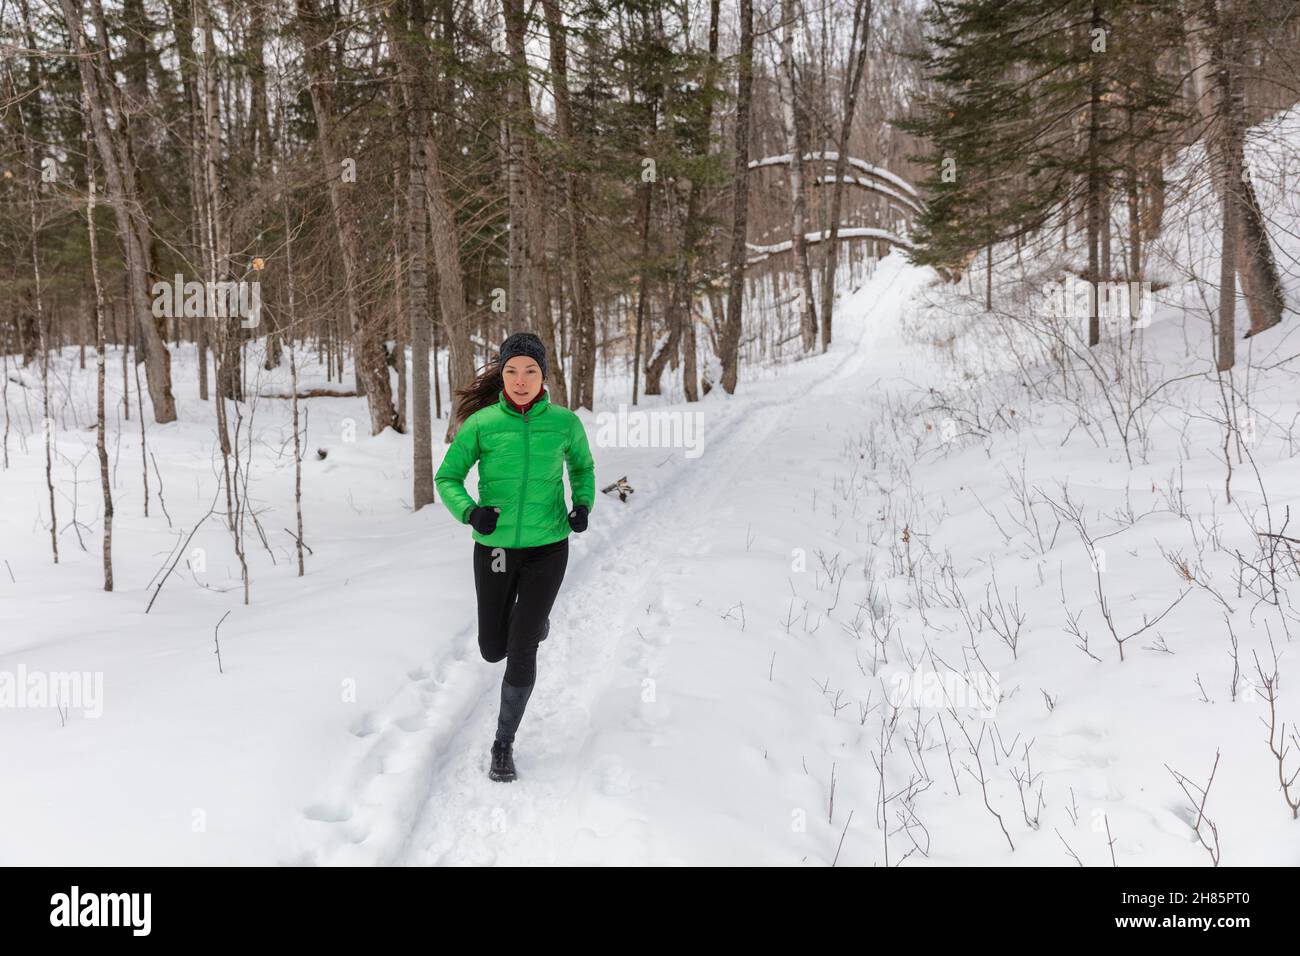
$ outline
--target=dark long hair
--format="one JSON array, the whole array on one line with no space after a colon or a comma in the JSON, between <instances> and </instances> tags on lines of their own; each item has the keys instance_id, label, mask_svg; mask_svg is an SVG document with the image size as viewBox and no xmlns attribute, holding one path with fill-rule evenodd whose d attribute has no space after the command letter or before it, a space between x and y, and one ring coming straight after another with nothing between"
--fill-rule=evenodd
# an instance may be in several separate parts
<instances>
[{"instance_id":1,"label":"dark long hair","mask_svg":"<svg viewBox=\"0 0 1300 956\"><path fill-rule=\"evenodd\" d=\"M502 370L498 362L492 361L481 369L469 383L456 391L457 400L455 404L453 418L457 428L467 418L474 413L497 402L504 385Z\"/></svg>"}]
</instances>

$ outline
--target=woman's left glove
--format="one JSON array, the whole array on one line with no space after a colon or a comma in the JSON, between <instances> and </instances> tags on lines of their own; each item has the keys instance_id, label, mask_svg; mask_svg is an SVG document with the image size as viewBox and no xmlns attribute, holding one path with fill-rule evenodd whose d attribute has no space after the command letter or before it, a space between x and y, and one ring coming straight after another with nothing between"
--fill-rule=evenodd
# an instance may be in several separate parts
<instances>
[{"instance_id":1,"label":"woman's left glove","mask_svg":"<svg viewBox=\"0 0 1300 956\"><path fill-rule=\"evenodd\" d=\"M468 523L482 535L491 535L496 529L499 517L499 508L493 507L480 507L473 508L468 517Z\"/></svg>"},{"instance_id":2,"label":"woman's left glove","mask_svg":"<svg viewBox=\"0 0 1300 956\"><path fill-rule=\"evenodd\" d=\"M576 533L584 532L587 528L588 524L588 507L585 505L576 505L572 511L568 514L568 519L571 529Z\"/></svg>"}]
</instances>

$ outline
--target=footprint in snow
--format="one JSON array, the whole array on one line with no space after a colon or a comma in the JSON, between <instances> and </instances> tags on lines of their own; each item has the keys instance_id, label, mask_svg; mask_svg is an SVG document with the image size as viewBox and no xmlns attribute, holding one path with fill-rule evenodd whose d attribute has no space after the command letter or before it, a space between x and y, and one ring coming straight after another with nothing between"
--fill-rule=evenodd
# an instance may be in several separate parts
<instances>
[{"instance_id":1,"label":"footprint in snow","mask_svg":"<svg viewBox=\"0 0 1300 956\"><path fill-rule=\"evenodd\" d=\"M351 808L342 804L317 803L304 808L303 813L307 818L317 822L336 823L346 822L352 818L353 812Z\"/></svg>"},{"instance_id":2,"label":"footprint in snow","mask_svg":"<svg viewBox=\"0 0 1300 956\"><path fill-rule=\"evenodd\" d=\"M413 733L426 729L428 725L428 717L426 713L422 712L417 712L400 717L393 723L401 730L408 733Z\"/></svg>"},{"instance_id":3,"label":"footprint in snow","mask_svg":"<svg viewBox=\"0 0 1300 956\"><path fill-rule=\"evenodd\" d=\"M373 735L379 731L381 726L380 722L376 716L372 713L366 713L355 721L350 729L351 734L359 738L365 738Z\"/></svg>"}]
</instances>

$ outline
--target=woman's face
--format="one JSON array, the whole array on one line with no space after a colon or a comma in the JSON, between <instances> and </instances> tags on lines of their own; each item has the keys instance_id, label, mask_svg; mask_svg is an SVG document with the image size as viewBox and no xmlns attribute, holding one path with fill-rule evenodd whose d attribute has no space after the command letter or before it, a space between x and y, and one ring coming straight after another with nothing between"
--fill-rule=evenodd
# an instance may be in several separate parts
<instances>
[{"instance_id":1,"label":"woman's face","mask_svg":"<svg viewBox=\"0 0 1300 956\"><path fill-rule=\"evenodd\" d=\"M516 356L508 360L503 369L504 389L509 397L518 405L525 405L541 392L542 386L541 370L537 362L530 357Z\"/></svg>"}]
</instances>

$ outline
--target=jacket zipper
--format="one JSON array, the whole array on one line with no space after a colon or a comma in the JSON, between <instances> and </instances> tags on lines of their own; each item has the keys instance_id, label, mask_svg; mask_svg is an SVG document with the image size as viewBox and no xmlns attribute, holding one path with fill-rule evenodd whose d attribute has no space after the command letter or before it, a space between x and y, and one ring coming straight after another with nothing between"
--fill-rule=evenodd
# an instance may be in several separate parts
<instances>
[{"instance_id":1,"label":"jacket zipper","mask_svg":"<svg viewBox=\"0 0 1300 956\"><path fill-rule=\"evenodd\" d=\"M529 423L528 412L524 411L522 415L524 427L524 445L525 455L517 518L517 527L514 547L518 548L522 531L524 500L525 502L530 453L529 432L528 427Z\"/></svg>"}]
</instances>

